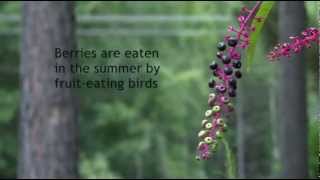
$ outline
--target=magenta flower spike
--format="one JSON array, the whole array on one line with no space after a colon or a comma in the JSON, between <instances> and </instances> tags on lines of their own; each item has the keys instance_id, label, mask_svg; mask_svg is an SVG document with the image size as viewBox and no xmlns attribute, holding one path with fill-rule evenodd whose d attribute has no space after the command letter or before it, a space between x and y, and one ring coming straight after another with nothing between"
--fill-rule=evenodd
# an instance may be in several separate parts
<instances>
[{"instance_id":1,"label":"magenta flower spike","mask_svg":"<svg viewBox=\"0 0 320 180\"><path fill-rule=\"evenodd\" d=\"M259 0L251 10L246 7L242 8L241 12L237 19L240 27L228 26L228 34L225 36L223 41L218 43L217 48L218 49L217 56L218 60L213 62L209 66L213 76L209 81L208 85L212 92L209 94L208 103L209 109L204 113L205 117L202 121L202 130L197 134L200 140L197 149L196 159L201 160L209 159L211 155L215 152L218 143L227 129L226 120L228 114L234 110L233 106L231 102L231 98L236 97L237 82L242 76L240 69L241 67L241 55L240 51L248 47L250 40L250 33L256 29L250 25L255 21L260 22L262 17L255 17L256 14L261 4Z\"/></svg>"},{"instance_id":2,"label":"magenta flower spike","mask_svg":"<svg viewBox=\"0 0 320 180\"><path fill-rule=\"evenodd\" d=\"M289 57L294 53L298 53L302 51L304 47L310 48L312 43L314 42L319 44L319 29L312 27L310 27L303 31L300 36L292 36L288 38L292 41L283 43L276 45L273 50L268 53L267 58L270 60L276 60L280 58L281 57Z\"/></svg>"}]
</instances>

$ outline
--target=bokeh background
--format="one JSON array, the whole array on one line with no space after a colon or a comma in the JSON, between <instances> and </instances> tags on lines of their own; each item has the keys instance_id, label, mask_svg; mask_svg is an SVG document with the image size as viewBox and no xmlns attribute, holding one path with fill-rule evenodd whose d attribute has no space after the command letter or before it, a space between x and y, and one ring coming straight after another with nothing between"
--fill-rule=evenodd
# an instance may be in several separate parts
<instances>
[{"instance_id":1,"label":"bokeh background","mask_svg":"<svg viewBox=\"0 0 320 180\"><path fill-rule=\"evenodd\" d=\"M207 96L209 92L207 85L209 76L208 65L215 57L216 43L222 39L228 26L236 23L236 16L243 5L252 6L248 2L100 2L76 2L77 36L77 46L82 48L109 49L157 49L160 53L160 89L133 89L122 92L110 89L75 89L74 92L78 99L79 112L79 160L78 164L80 177L85 178L229 178L235 174L238 178L240 171L245 177L258 178L276 178L281 170L277 128L279 123L278 107L279 63L271 63L267 61L265 55L277 41L278 9L274 7L267 21L258 45L253 64L249 73L244 70L239 97L236 101L237 112L229 122L230 128L226 136L234 163L227 163L226 158L227 154L224 146L220 146L214 157L208 161L195 161L197 135L204 112L207 107ZM21 42L21 2L0 2L0 9L0 118L0 178L16 177L19 150L18 139L19 110L21 95L19 83L20 48ZM306 50L306 65L308 129L308 169L309 177L315 177L317 172L317 154L318 142L316 121L317 103L317 48ZM306 23L316 26L317 2L305 2L307 16ZM239 163L238 154L240 146L245 156ZM240 119L244 124L244 128L239 129L236 122ZM239 135L245 139L239 142Z\"/></svg>"}]
</instances>

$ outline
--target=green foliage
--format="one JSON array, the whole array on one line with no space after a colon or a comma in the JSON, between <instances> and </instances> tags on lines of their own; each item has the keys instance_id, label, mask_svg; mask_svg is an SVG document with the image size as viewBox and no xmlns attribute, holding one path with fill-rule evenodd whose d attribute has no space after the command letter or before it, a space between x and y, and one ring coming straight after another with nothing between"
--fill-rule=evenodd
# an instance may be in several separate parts
<instances>
[{"instance_id":1,"label":"green foliage","mask_svg":"<svg viewBox=\"0 0 320 180\"><path fill-rule=\"evenodd\" d=\"M223 145L224 143L226 157L226 161L225 165L227 170L226 175L227 173L227 178L233 179L236 178L236 166L234 156L232 151L229 146L229 144L227 140L223 138L222 141Z\"/></svg>"},{"instance_id":2,"label":"green foliage","mask_svg":"<svg viewBox=\"0 0 320 180\"><path fill-rule=\"evenodd\" d=\"M320 131L319 126L320 128L319 120L316 114L318 113L318 106L319 100L317 92L312 92L310 96L308 98L308 104L310 107L308 110L309 117L308 128L308 138L309 164L309 174L310 178L316 178L318 174L318 170L317 166L319 157L318 155L319 151L319 133Z\"/></svg>"},{"instance_id":3,"label":"green foliage","mask_svg":"<svg viewBox=\"0 0 320 180\"><path fill-rule=\"evenodd\" d=\"M310 178L316 178L318 174L318 168L317 168L319 157L319 126L320 128L319 123L316 119L310 121L309 124L309 133L308 135L309 139L308 143L309 147L309 172Z\"/></svg>"},{"instance_id":4,"label":"green foliage","mask_svg":"<svg viewBox=\"0 0 320 180\"><path fill-rule=\"evenodd\" d=\"M262 17L261 21L253 20L251 26L255 27L255 31L251 33L250 37L250 41L249 46L246 52L247 53L246 62L246 68L248 72L249 70L253 60L254 54L256 47L257 42L261 33L261 31L266 20L274 4L274 2L272 1L267 1L262 3L255 17Z\"/></svg>"},{"instance_id":5,"label":"green foliage","mask_svg":"<svg viewBox=\"0 0 320 180\"><path fill-rule=\"evenodd\" d=\"M81 156L81 160L82 164L80 167L81 176L84 178L91 179L103 179L103 178L107 179L111 179L120 178L120 177L113 173L110 169L110 165L108 163L107 165L108 161L103 153L96 153L93 158L94 159L93 161L85 157Z\"/></svg>"}]
</instances>

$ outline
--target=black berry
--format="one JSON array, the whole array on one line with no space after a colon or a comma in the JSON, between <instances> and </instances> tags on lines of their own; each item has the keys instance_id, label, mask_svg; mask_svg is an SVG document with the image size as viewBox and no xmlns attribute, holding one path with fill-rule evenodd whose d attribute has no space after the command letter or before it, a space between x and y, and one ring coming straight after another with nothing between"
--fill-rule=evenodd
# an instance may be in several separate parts
<instances>
[{"instance_id":1,"label":"black berry","mask_svg":"<svg viewBox=\"0 0 320 180\"><path fill-rule=\"evenodd\" d=\"M235 37L230 37L228 40L228 45L232 47L235 47L237 45L238 41Z\"/></svg>"},{"instance_id":2,"label":"black berry","mask_svg":"<svg viewBox=\"0 0 320 180\"><path fill-rule=\"evenodd\" d=\"M232 63L234 68L240 69L242 64L241 63L238 59L237 61L233 61L233 63Z\"/></svg>"},{"instance_id":3,"label":"black berry","mask_svg":"<svg viewBox=\"0 0 320 180\"><path fill-rule=\"evenodd\" d=\"M230 56L227 55L223 55L222 57L222 61L224 64L228 64L232 61L231 60Z\"/></svg>"},{"instance_id":4,"label":"black berry","mask_svg":"<svg viewBox=\"0 0 320 180\"><path fill-rule=\"evenodd\" d=\"M229 96L231 97L235 97L236 95L236 91L234 89L230 89L228 92Z\"/></svg>"},{"instance_id":5,"label":"black berry","mask_svg":"<svg viewBox=\"0 0 320 180\"><path fill-rule=\"evenodd\" d=\"M220 52L220 51L216 53L216 55L220 60L222 58L223 54L223 52Z\"/></svg>"},{"instance_id":6,"label":"black berry","mask_svg":"<svg viewBox=\"0 0 320 180\"><path fill-rule=\"evenodd\" d=\"M226 46L224 42L219 42L217 46L217 49L220 51L224 51L226 48Z\"/></svg>"},{"instance_id":7,"label":"black berry","mask_svg":"<svg viewBox=\"0 0 320 180\"><path fill-rule=\"evenodd\" d=\"M240 71L236 71L235 73L235 77L239 78L239 80L242 76L242 73Z\"/></svg>"},{"instance_id":8,"label":"black berry","mask_svg":"<svg viewBox=\"0 0 320 180\"><path fill-rule=\"evenodd\" d=\"M214 88L215 86L215 80L214 79L210 79L208 84L209 88Z\"/></svg>"},{"instance_id":9,"label":"black berry","mask_svg":"<svg viewBox=\"0 0 320 180\"><path fill-rule=\"evenodd\" d=\"M217 69L218 65L214 60L210 65L210 69L214 70Z\"/></svg>"},{"instance_id":10,"label":"black berry","mask_svg":"<svg viewBox=\"0 0 320 180\"><path fill-rule=\"evenodd\" d=\"M237 80L234 78L233 78L229 80L229 85L231 88L236 89L237 87Z\"/></svg>"},{"instance_id":11,"label":"black berry","mask_svg":"<svg viewBox=\"0 0 320 180\"><path fill-rule=\"evenodd\" d=\"M231 75L233 72L232 68L230 67L225 67L224 69L224 73L227 75Z\"/></svg>"}]
</instances>

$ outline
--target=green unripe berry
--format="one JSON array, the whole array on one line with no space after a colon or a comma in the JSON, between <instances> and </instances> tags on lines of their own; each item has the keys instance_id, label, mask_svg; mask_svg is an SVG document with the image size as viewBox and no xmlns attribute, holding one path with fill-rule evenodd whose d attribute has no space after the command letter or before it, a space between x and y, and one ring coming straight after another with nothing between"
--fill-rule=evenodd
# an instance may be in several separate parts
<instances>
[{"instance_id":1,"label":"green unripe berry","mask_svg":"<svg viewBox=\"0 0 320 180\"><path fill-rule=\"evenodd\" d=\"M211 129L213 127L212 123L206 123L205 126L206 129Z\"/></svg>"},{"instance_id":2,"label":"green unripe berry","mask_svg":"<svg viewBox=\"0 0 320 180\"><path fill-rule=\"evenodd\" d=\"M211 93L210 95L209 93L208 104L210 107L214 106L215 102L216 95L213 93Z\"/></svg>"},{"instance_id":3,"label":"green unripe berry","mask_svg":"<svg viewBox=\"0 0 320 180\"><path fill-rule=\"evenodd\" d=\"M229 111L233 111L234 110L234 106L231 102L227 104Z\"/></svg>"},{"instance_id":4,"label":"green unripe berry","mask_svg":"<svg viewBox=\"0 0 320 180\"><path fill-rule=\"evenodd\" d=\"M201 138L205 137L207 135L208 131L204 130L202 130L198 133L198 137Z\"/></svg>"},{"instance_id":5,"label":"green unripe berry","mask_svg":"<svg viewBox=\"0 0 320 180\"><path fill-rule=\"evenodd\" d=\"M198 144L198 148L199 148L204 144L206 143L204 141L200 141Z\"/></svg>"},{"instance_id":6,"label":"green unripe berry","mask_svg":"<svg viewBox=\"0 0 320 180\"><path fill-rule=\"evenodd\" d=\"M213 142L213 139L211 137L207 137L204 139L205 143L210 144L214 143Z\"/></svg>"},{"instance_id":7,"label":"green unripe berry","mask_svg":"<svg viewBox=\"0 0 320 180\"><path fill-rule=\"evenodd\" d=\"M213 99L217 96L213 93L210 93L209 96L209 98L213 98Z\"/></svg>"},{"instance_id":8,"label":"green unripe berry","mask_svg":"<svg viewBox=\"0 0 320 180\"><path fill-rule=\"evenodd\" d=\"M209 120L206 119L202 120L201 124L203 128L204 126L205 128L206 123L208 123L208 121Z\"/></svg>"},{"instance_id":9,"label":"green unripe berry","mask_svg":"<svg viewBox=\"0 0 320 180\"><path fill-rule=\"evenodd\" d=\"M215 105L217 106L213 106L212 111L215 113L219 112L221 108L219 107L221 106Z\"/></svg>"},{"instance_id":10,"label":"green unripe berry","mask_svg":"<svg viewBox=\"0 0 320 180\"><path fill-rule=\"evenodd\" d=\"M216 121L218 125L222 126L224 124L224 120L222 118L218 118Z\"/></svg>"},{"instance_id":11,"label":"green unripe berry","mask_svg":"<svg viewBox=\"0 0 320 180\"><path fill-rule=\"evenodd\" d=\"M200 160L200 156L196 155L198 156L195 156L195 159L199 161Z\"/></svg>"},{"instance_id":12,"label":"green unripe berry","mask_svg":"<svg viewBox=\"0 0 320 180\"><path fill-rule=\"evenodd\" d=\"M212 114L212 110L207 110L205 113L206 118L207 117L210 117Z\"/></svg>"}]
</instances>

